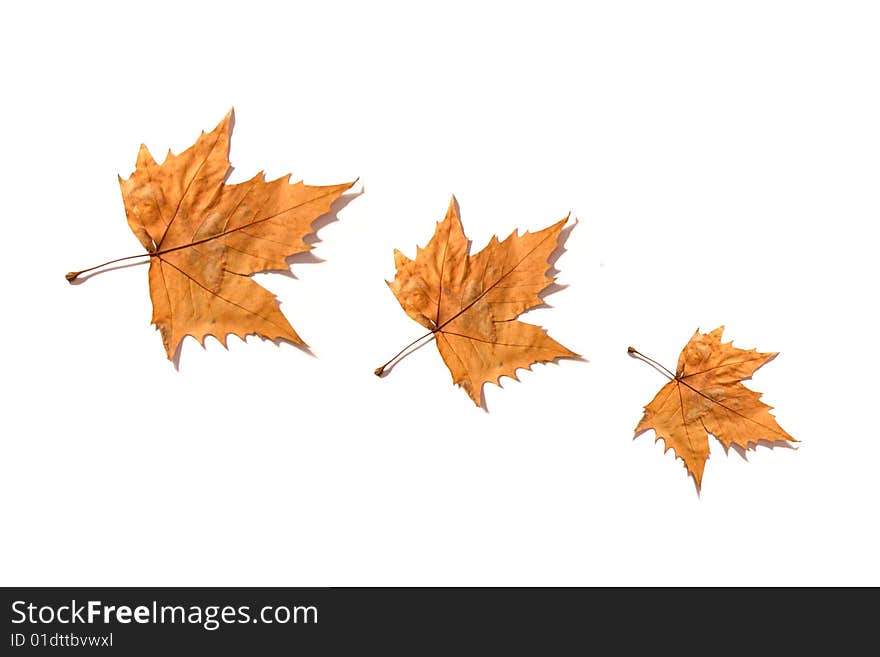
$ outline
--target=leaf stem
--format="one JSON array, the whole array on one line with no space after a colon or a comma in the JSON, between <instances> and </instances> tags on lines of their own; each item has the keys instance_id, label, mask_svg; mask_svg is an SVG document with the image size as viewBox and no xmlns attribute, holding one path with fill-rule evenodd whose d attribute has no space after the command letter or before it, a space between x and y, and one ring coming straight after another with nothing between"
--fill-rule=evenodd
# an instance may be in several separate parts
<instances>
[{"instance_id":1,"label":"leaf stem","mask_svg":"<svg viewBox=\"0 0 880 657\"><path fill-rule=\"evenodd\" d=\"M630 356L639 359L648 364L665 376L671 380L678 380L678 378L672 371L653 359L643 354L630 345L627 351Z\"/></svg>"},{"instance_id":2,"label":"leaf stem","mask_svg":"<svg viewBox=\"0 0 880 657\"><path fill-rule=\"evenodd\" d=\"M75 272L69 272L64 276L68 282L73 283L80 275L106 266L112 264L137 258L148 257L156 254L148 253L143 253L115 259L103 263L86 269Z\"/></svg>"},{"instance_id":3,"label":"leaf stem","mask_svg":"<svg viewBox=\"0 0 880 657\"><path fill-rule=\"evenodd\" d=\"M374 370L374 374L379 377L382 377L390 371L390 369L386 370L389 366L411 348L429 336L435 336L439 329L435 329L417 338L402 349L384 364Z\"/></svg>"}]
</instances>

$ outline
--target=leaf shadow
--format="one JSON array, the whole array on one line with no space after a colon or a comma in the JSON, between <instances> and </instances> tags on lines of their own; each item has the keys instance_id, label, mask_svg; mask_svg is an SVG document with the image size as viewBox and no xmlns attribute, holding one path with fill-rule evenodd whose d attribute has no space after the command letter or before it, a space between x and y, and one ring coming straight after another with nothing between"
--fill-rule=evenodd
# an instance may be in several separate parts
<instances>
[{"instance_id":1,"label":"leaf shadow","mask_svg":"<svg viewBox=\"0 0 880 657\"><path fill-rule=\"evenodd\" d=\"M364 191L363 186L359 191L344 194L333 202L328 212L320 216L312 222L310 232L302 238L308 246L308 250L285 257L288 269L273 269L261 271L260 273L278 274L294 279L299 278L291 271L290 267L296 264L318 264L326 261L314 254L311 249L323 241L316 233L327 226L339 221L338 213L344 209L355 199L362 195Z\"/></svg>"},{"instance_id":2,"label":"leaf shadow","mask_svg":"<svg viewBox=\"0 0 880 657\"><path fill-rule=\"evenodd\" d=\"M560 233L557 239L557 245L548 258L548 268L545 274L554 279L561 272L556 268L556 264L559 259L566 251L566 244L573 230L579 222L575 216L571 225L565 227ZM554 281L546 286L538 295L543 302L529 309L530 310L553 307L545 301L545 298L570 286L566 284L559 284Z\"/></svg>"},{"instance_id":3,"label":"leaf shadow","mask_svg":"<svg viewBox=\"0 0 880 657\"><path fill-rule=\"evenodd\" d=\"M776 440L760 439L754 442L749 442L748 447L744 447L738 444L733 444L727 446L715 436L710 433L722 446L726 455L729 455L731 447L744 461L748 461L748 452L755 452L759 446L769 448L767 449L782 448L797 450L797 446L785 440Z\"/></svg>"}]
</instances>

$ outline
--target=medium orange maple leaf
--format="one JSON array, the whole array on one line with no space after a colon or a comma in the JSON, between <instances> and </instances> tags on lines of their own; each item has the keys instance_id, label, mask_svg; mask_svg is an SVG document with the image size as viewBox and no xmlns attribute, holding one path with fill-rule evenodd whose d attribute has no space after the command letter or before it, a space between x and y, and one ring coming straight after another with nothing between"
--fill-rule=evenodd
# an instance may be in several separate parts
<instances>
[{"instance_id":1,"label":"medium orange maple leaf","mask_svg":"<svg viewBox=\"0 0 880 657\"><path fill-rule=\"evenodd\" d=\"M194 145L176 156L169 151L163 163L158 165L144 144L140 148L134 173L126 180L119 178L128 224L147 252L66 275L71 283L82 273L122 260L149 255L149 286L153 309L152 322L159 329L168 358L173 360L184 337L190 334L202 344L209 334L226 344L228 334L244 338L251 334L305 346L302 340L282 313L275 296L252 280L251 273L288 269L287 257L313 248L304 239L313 232L312 226L354 182L328 186L308 186L300 182L289 184L289 175L267 182L262 172L242 184L224 184L231 168L228 156L233 117L231 110L211 133L202 133Z\"/></svg>"},{"instance_id":2,"label":"medium orange maple leaf","mask_svg":"<svg viewBox=\"0 0 880 657\"><path fill-rule=\"evenodd\" d=\"M559 237L568 217L537 233L512 234L501 242L494 235L483 251L469 256L469 240L464 236L456 200L453 196L444 220L438 223L433 237L424 249L419 248L413 261L395 249L396 277L388 285L407 314L430 331L408 346L375 372L379 377L387 372L390 364L416 343L428 337L435 337L438 349L456 384L462 387L477 406L484 406L482 389L485 382L496 383L504 375L517 379L516 370L537 363L579 356L548 336L541 327L514 320L522 313L542 303L541 292L556 279L546 275L551 266L548 260L558 245Z\"/></svg>"},{"instance_id":3,"label":"medium orange maple leaf","mask_svg":"<svg viewBox=\"0 0 880 657\"><path fill-rule=\"evenodd\" d=\"M657 440L664 439L665 451L671 448L683 461L699 492L709 449L708 434L715 436L727 450L732 446L741 450L754 449L759 442L786 444L797 441L781 428L770 411L772 407L760 401L761 394L744 386L740 381L750 378L755 371L775 357L778 353L765 353L733 347L732 342L721 343L722 326L706 334L695 333L680 354L675 374L630 346L629 354L647 362L671 379L645 408L644 414L635 431L635 437L652 428Z\"/></svg>"}]
</instances>

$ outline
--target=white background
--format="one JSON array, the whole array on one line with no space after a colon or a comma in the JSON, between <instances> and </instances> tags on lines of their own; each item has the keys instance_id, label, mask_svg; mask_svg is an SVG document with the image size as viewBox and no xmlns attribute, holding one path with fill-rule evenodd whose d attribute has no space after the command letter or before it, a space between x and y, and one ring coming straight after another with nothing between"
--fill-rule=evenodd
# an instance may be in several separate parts
<instances>
[{"instance_id":1,"label":"white background","mask_svg":"<svg viewBox=\"0 0 880 657\"><path fill-rule=\"evenodd\" d=\"M880 584L878 509L877 225L880 218L880 9L872 2L476 3L182 3L16 3L5 8L0 35L3 97L0 143L2 205L2 456L0 460L0 582L10 585ZM326 185L360 177L363 192L320 231L315 263L294 264L294 276L258 275L315 354L256 339L184 343L178 372L166 359L151 317L145 265L118 270L70 287L63 273L141 250L126 224L116 175L129 176L141 141L157 156L186 148L234 105L237 121L232 141L233 182L260 171ZM579 219L557 264L564 289L547 299L552 306L522 316L589 360L542 366L486 390L487 414L454 387L434 345L416 352L380 381L372 370L424 330L405 315L382 280L393 277L393 247L412 255L429 237L454 192L475 252L493 235L543 227L572 211ZM797 450L759 448L745 461L713 439L700 498L679 461L648 433L633 442L632 430L664 378L625 354L629 344L671 366L693 331L723 325L737 346L782 353L748 384L764 393L783 427L802 442Z\"/></svg>"}]
</instances>

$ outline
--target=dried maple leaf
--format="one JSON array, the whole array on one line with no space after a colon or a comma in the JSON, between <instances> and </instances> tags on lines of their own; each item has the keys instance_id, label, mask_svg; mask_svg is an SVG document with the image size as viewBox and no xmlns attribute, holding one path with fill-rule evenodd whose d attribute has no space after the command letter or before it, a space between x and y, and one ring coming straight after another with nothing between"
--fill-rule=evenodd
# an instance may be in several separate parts
<instances>
[{"instance_id":1,"label":"dried maple leaf","mask_svg":"<svg viewBox=\"0 0 880 657\"><path fill-rule=\"evenodd\" d=\"M699 490L709 450L708 434L712 434L728 449L732 446L741 450L753 449L761 441L785 444L797 441L780 427L770 412L771 407L760 401L761 393L748 389L741 382L778 354L739 349L721 341L723 326L707 334L695 333L680 354L675 374L630 346L629 354L647 362L671 379L645 408L644 415L635 430L636 436L650 429L654 430L657 440L664 439L665 451L671 448L681 458Z\"/></svg>"},{"instance_id":2,"label":"dried maple leaf","mask_svg":"<svg viewBox=\"0 0 880 657\"><path fill-rule=\"evenodd\" d=\"M149 283L153 310L152 321L159 329L168 358L173 359L184 336L191 335L202 343L211 334L225 344L229 334L245 338L248 334L305 345L279 309L276 297L249 277L253 273L288 269L287 257L313 248L303 239L313 232L312 223L330 210L330 205L355 183L326 186L308 186L300 182L289 184L289 175L267 182L262 172L244 183L224 184L231 168L228 156L233 117L231 110L211 133L202 133L194 145L176 156L169 151L163 164L157 164L144 144L140 148L134 173L126 180L119 178L128 224L147 252L66 275L71 283L81 274L119 261L148 256L150 260Z\"/></svg>"},{"instance_id":3,"label":"dried maple leaf","mask_svg":"<svg viewBox=\"0 0 880 657\"><path fill-rule=\"evenodd\" d=\"M469 242L463 233L456 200L453 196L444 220L438 223L433 237L424 249L418 248L415 260L411 260L395 249L396 276L389 286L408 315L430 331L412 343L375 372L380 377L388 371L389 365L416 343L428 337L434 337L442 358L452 374L453 382L464 388L476 405L483 406L482 387L485 382L497 383L501 376L506 375L516 379L517 368L529 368L534 363L579 356L549 337L541 327L514 320L522 313L543 303L539 294L556 279L546 276L551 264L547 261L557 247L560 234L567 218L537 233L512 234L503 241L493 237L485 248L474 256L469 255Z\"/></svg>"}]
</instances>

